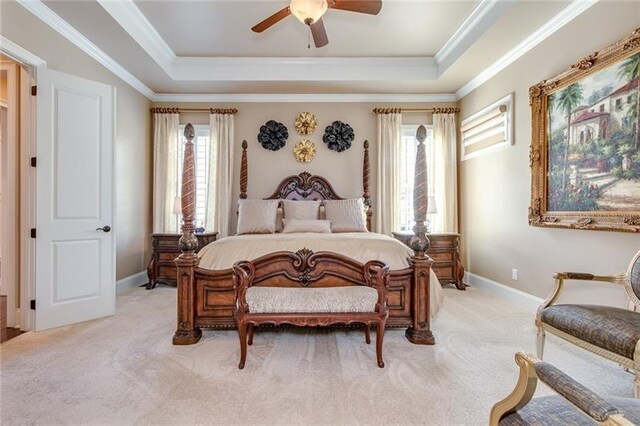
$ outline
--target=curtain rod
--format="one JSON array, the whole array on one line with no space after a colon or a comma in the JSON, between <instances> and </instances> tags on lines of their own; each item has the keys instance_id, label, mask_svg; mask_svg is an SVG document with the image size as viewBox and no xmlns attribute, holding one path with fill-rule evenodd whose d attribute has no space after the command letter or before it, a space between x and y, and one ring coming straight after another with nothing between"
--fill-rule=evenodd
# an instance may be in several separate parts
<instances>
[{"instance_id":1,"label":"curtain rod","mask_svg":"<svg viewBox=\"0 0 640 426\"><path fill-rule=\"evenodd\" d=\"M443 114L458 113L460 108L450 107L435 107L433 108L376 108L372 111L376 114L387 114L410 113L445 113Z\"/></svg>"},{"instance_id":2,"label":"curtain rod","mask_svg":"<svg viewBox=\"0 0 640 426\"><path fill-rule=\"evenodd\" d=\"M194 112L204 112L212 114L235 114L239 111L234 108L227 109L223 108L177 108L161 107L159 108L151 108L151 113L171 113Z\"/></svg>"}]
</instances>

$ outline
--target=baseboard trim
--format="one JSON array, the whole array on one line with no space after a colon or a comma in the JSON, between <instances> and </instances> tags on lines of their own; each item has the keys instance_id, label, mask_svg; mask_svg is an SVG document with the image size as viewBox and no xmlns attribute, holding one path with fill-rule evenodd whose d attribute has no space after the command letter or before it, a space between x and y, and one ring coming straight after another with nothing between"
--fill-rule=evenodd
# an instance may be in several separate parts
<instances>
[{"instance_id":1,"label":"baseboard trim","mask_svg":"<svg viewBox=\"0 0 640 426\"><path fill-rule=\"evenodd\" d=\"M139 286L148 282L147 274L145 270L135 274L117 281L116 284L116 294L119 294L124 291L131 288Z\"/></svg>"},{"instance_id":2,"label":"baseboard trim","mask_svg":"<svg viewBox=\"0 0 640 426\"><path fill-rule=\"evenodd\" d=\"M506 298L532 312L535 313L538 307L543 303L543 299L537 297L525 292L495 281L489 279L470 272L465 272L465 282L476 287L485 289Z\"/></svg>"}]
</instances>

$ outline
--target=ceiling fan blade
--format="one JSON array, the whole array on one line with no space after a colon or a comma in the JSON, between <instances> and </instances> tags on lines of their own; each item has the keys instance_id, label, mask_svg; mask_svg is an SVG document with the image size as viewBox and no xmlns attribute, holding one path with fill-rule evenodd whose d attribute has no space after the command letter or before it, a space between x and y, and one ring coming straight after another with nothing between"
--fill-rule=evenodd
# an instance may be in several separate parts
<instances>
[{"instance_id":1,"label":"ceiling fan blade","mask_svg":"<svg viewBox=\"0 0 640 426\"><path fill-rule=\"evenodd\" d=\"M373 15L377 15L380 11L382 7L382 0L329 0L328 3L329 8L355 12Z\"/></svg>"},{"instance_id":2,"label":"ceiling fan blade","mask_svg":"<svg viewBox=\"0 0 640 426\"><path fill-rule=\"evenodd\" d=\"M328 44L328 38L324 24L322 18L320 18L314 23L310 25L310 29L313 37L316 48L322 47Z\"/></svg>"},{"instance_id":3,"label":"ceiling fan blade","mask_svg":"<svg viewBox=\"0 0 640 426\"><path fill-rule=\"evenodd\" d=\"M291 14L289 6L287 6L259 23L250 29L256 33L260 33L277 23Z\"/></svg>"}]
</instances>

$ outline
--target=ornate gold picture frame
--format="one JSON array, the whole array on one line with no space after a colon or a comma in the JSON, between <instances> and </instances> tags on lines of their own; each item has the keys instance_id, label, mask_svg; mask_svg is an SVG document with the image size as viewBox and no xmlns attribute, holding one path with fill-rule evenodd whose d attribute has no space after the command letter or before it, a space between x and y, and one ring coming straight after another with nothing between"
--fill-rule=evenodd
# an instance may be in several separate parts
<instances>
[{"instance_id":1,"label":"ornate gold picture frame","mask_svg":"<svg viewBox=\"0 0 640 426\"><path fill-rule=\"evenodd\" d=\"M528 216L529 224L533 226L628 232L640 232L640 27L629 36L600 51L583 58L560 75L532 86L529 90L532 119L532 139L530 148L531 186L531 203Z\"/></svg>"}]
</instances>

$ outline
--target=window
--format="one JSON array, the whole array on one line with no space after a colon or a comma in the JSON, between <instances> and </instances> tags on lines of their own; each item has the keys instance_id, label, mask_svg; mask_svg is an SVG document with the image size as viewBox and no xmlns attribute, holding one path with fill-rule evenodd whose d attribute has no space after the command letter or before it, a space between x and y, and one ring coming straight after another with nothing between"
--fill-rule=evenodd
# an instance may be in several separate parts
<instances>
[{"instance_id":1,"label":"window","mask_svg":"<svg viewBox=\"0 0 640 426\"><path fill-rule=\"evenodd\" d=\"M195 158L196 169L195 171L196 193L196 216L195 221L196 227L206 227L207 195L207 188L209 172L208 161L210 145L210 125L194 125L196 136L194 140ZM178 171L177 194L181 195L182 172L182 168L184 152L184 144L186 140L184 137L184 125L180 125L179 131L180 139L180 144L178 156ZM178 225L179 230L181 217L177 217Z\"/></svg>"},{"instance_id":2,"label":"window","mask_svg":"<svg viewBox=\"0 0 640 426\"><path fill-rule=\"evenodd\" d=\"M605 105L603 104L602 103L599 107L599 111L602 112L606 111L605 110Z\"/></svg>"},{"instance_id":3,"label":"window","mask_svg":"<svg viewBox=\"0 0 640 426\"><path fill-rule=\"evenodd\" d=\"M461 141L462 161L483 155L494 150L509 146L513 144L513 123L512 119L513 109L513 94L509 94L503 98L484 108L478 112L465 119L461 123Z\"/></svg>"},{"instance_id":4,"label":"window","mask_svg":"<svg viewBox=\"0 0 640 426\"><path fill-rule=\"evenodd\" d=\"M400 195L399 199L401 204L398 212L400 219L400 231L412 231L414 224L413 196L415 163L417 146L417 142L415 136L418 125L402 125L402 144L405 149L401 151L400 162ZM433 130L431 126L427 126L427 138L425 142L425 148L427 160L427 165L429 189L429 195L433 195L434 164L433 141ZM427 219L432 220L435 215L429 214ZM433 204L430 208L434 208Z\"/></svg>"},{"instance_id":5,"label":"window","mask_svg":"<svg viewBox=\"0 0 640 426\"><path fill-rule=\"evenodd\" d=\"M623 99L620 98L616 99L615 104L616 110L621 110L622 108L622 100Z\"/></svg>"}]
</instances>

